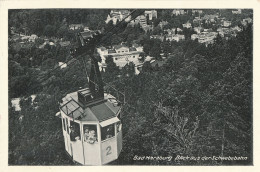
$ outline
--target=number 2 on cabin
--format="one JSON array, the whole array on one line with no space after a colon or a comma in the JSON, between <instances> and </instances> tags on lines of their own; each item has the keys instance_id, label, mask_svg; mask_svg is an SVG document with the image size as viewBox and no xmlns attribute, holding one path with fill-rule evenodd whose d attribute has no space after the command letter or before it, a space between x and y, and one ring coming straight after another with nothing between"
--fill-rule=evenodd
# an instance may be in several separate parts
<instances>
[{"instance_id":1,"label":"number 2 on cabin","mask_svg":"<svg viewBox=\"0 0 260 172\"><path fill-rule=\"evenodd\" d=\"M112 153L111 150L111 146L109 146L105 149L107 150L106 156L107 156Z\"/></svg>"}]
</instances>

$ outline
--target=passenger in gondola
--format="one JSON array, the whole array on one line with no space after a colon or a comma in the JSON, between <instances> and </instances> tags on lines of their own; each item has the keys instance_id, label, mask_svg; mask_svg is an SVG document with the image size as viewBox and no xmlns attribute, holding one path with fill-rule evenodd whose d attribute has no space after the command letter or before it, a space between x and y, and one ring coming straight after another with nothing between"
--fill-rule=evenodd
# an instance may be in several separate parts
<instances>
[{"instance_id":1,"label":"passenger in gondola","mask_svg":"<svg viewBox=\"0 0 260 172\"><path fill-rule=\"evenodd\" d=\"M79 140L79 136L76 132L74 127L71 126L70 129L71 129L70 136L71 141L75 141Z\"/></svg>"},{"instance_id":2,"label":"passenger in gondola","mask_svg":"<svg viewBox=\"0 0 260 172\"><path fill-rule=\"evenodd\" d=\"M89 128L86 128L84 132L84 141L88 141L89 137Z\"/></svg>"},{"instance_id":3,"label":"passenger in gondola","mask_svg":"<svg viewBox=\"0 0 260 172\"><path fill-rule=\"evenodd\" d=\"M93 144L94 143L97 141L96 132L94 130L90 130L92 131L89 131L89 140L88 138L89 141L88 142Z\"/></svg>"}]
</instances>

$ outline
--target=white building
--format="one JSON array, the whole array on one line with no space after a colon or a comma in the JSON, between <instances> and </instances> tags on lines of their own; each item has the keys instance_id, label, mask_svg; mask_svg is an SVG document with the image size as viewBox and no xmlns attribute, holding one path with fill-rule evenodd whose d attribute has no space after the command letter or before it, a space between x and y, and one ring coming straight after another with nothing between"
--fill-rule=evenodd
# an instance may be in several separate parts
<instances>
[{"instance_id":1,"label":"white building","mask_svg":"<svg viewBox=\"0 0 260 172\"><path fill-rule=\"evenodd\" d=\"M231 26L232 22L231 24L231 21L224 21L223 24L224 27L227 27Z\"/></svg>"},{"instance_id":2,"label":"white building","mask_svg":"<svg viewBox=\"0 0 260 172\"><path fill-rule=\"evenodd\" d=\"M247 19L243 19L243 21L241 23L245 26L248 24L253 22L254 21L250 18L245 18Z\"/></svg>"},{"instance_id":3,"label":"white building","mask_svg":"<svg viewBox=\"0 0 260 172\"><path fill-rule=\"evenodd\" d=\"M202 14L204 12L201 10L194 10L193 8L192 13L193 14L197 13Z\"/></svg>"},{"instance_id":4,"label":"white building","mask_svg":"<svg viewBox=\"0 0 260 172\"><path fill-rule=\"evenodd\" d=\"M159 25L161 29L165 26L169 24L168 23L167 21L162 21L157 25Z\"/></svg>"},{"instance_id":5,"label":"white building","mask_svg":"<svg viewBox=\"0 0 260 172\"><path fill-rule=\"evenodd\" d=\"M166 37L166 40L180 42L178 41L185 40L185 36L183 35L178 34L174 35L170 35Z\"/></svg>"},{"instance_id":6,"label":"white building","mask_svg":"<svg viewBox=\"0 0 260 172\"><path fill-rule=\"evenodd\" d=\"M183 25L183 28L191 28L192 26L190 22L189 21L186 23L181 25Z\"/></svg>"},{"instance_id":7,"label":"white building","mask_svg":"<svg viewBox=\"0 0 260 172\"><path fill-rule=\"evenodd\" d=\"M237 9L239 10L232 10L232 14L241 14L242 13L241 9Z\"/></svg>"},{"instance_id":8,"label":"white building","mask_svg":"<svg viewBox=\"0 0 260 172\"><path fill-rule=\"evenodd\" d=\"M113 24L116 25L117 21L121 21L125 18L126 18L125 20L126 22L131 20L131 16L127 17L130 13L130 11L128 10L111 10L111 11L107 18L105 22L107 23L111 21L112 19Z\"/></svg>"},{"instance_id":9,"label":"white building","mask_svg":"<svg viewBox=\"0 0 260 172\"><path fill-rule=\"evenodd\" d=\"M84 25L82 24L70 24L69 27L70 30L77 30L85 28L84 27Z\"/></svg>"},{"instance_id":10,"label":"white building","mask_svg":"<svg viewBox=\"0 0 260 172\"><path fill-rule=\"evenodd\" d=\"M131 47L130 47L122 45L116 45L111 49L106 49L105 47L101 47L97 48L97 52L99 53L102 60L100 64L99 62L100 68L102 68L103 69L106 63L106 59L109 58L113 58L114 63L121 68L123 67L130 62L133 62L134 64L139 63L140 53L144 52L143 51L143 47L139 46L136 44L135 44Z\"/></svg>"},{"instance_id":11,"label":"white building","mask_svg":"<svg viewBox=\"0 0 260 172\"><path fill-rule=\"evenodd\" d=\"M203 32L203 28L201 27L194 27L194 31L197 33L201 33L202 30Z\"/></svg>"},{"instance_id":12,"label":"white building","mask_svg":"<svg viewBox=\"0 0 260 172\"><path fill-rule=\"evenodd\" d=\"M210 44L214 43L214 39L215 39L218 33L216 32L202 32L199 34L192 34L191 37L192 40L198 39L199 44L200 43L202 43L206 44L206 47L209 43Z\"/></svg>"},{"instance_id":13,"label":"white building","mask_svg":"<svg viewBox=\"0 0 260 172\"><path fill-rule=\"evenodd\" d=\"M16 108L15 109L15 111L21 111L20 102L21 98L13 98L11 101L12 107ZM31 95L31 103L33 106L33 103L36 97L36 95Z\"/></svg>"},{"instance_id":14,"label":"white building","mask_svg":"<svg viewBox=\"0 0 260 172\"><path fill-rule=\"evenodd\" d=\"M147 20L145 16L146 15L142 15L138 16L134 21L133 19L130 23L130 25L134 26L135 25L140 24L141 27L144 28L148 26L147 24Z\"/></svg>"},{"instance_id":15,"label":"white building","mask_svg":"<svg viewBox=\"0 0 260 172\"><path fill-rule=\"evenodd\" d=\"M37 35L33 34L32 34L29 39L29 42L35 42L35 40L39 37Z\"/></svg>"},{"instance_id":16,"label":"white building","mask_svg":"<svg viewBox=\"0 0 260 172\"><path fill-rule=\"evenodd\" d=\"M172 14L176 16L185 14L185 11L184 10L176 9L172 11Z\"/></svg>"},{"instance_id":17,"label":"white building","mask_svg":"<svg viewBox=\"0 0 260 172\"><path fill-rule=\"evenodd\" d=\"M157 18L157 11L155 10L151 10L147 11L146 9L145 14L145 16L149 16L149 20L152 20L153 18Z\"/></svg>"},{"instance_id":18,"label":"white building","mask_svg":"<svg viewBox=\"0 0 260 172\"><path fill-rule=\"evenodd\" d=\"M58 64L61 70L62 69L67 67L67 64L62 62L58 62Z\"/></svg>"}]
</instances>

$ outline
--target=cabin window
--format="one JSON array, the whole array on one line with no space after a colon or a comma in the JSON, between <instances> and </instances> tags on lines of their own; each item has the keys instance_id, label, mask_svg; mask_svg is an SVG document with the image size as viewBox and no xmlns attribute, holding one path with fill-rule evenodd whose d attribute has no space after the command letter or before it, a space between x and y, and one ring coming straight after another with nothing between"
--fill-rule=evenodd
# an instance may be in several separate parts
<instances>
[{"instance_id":1,"label":"cabin window","mask_svg":"<svg viewBox=\"0 0 260 172\"><path fill-rule=\"evenodd\" d=\"M69 128L68 119L66 118L65 117L66 121L65 119L67 128L67 132L69 135Z\"/></svg>"},{"instance_id":2,"label":"cabin window","mask_svg":"<svg viewBox=\"0 0 260 172\"><path fill-rule=\"evenodd\" d=\"M116 127L117 131L116 129L117 133L121 131L122 130L122 126L121 121L120 121L116 123Z\"/></svg>"},{"instance_id":3,"label":"cabin window","mask_svg":"<svg viewBox=\"0 0 260 172\"><path fill-rule=\"evenodd\" d=\"M115 136L115 131L114 124L109 125L104 127L101 127L101 139L102 141L110 138Z\"/></svg>"},{"instance_id":4,"label":"cabin window","mask_svg":"<svg viewBox=\"0 0 260 172\"><path fill-rule=\"evenodd\" d=\"M76 141L81 139L80 136L80 125L78 123L71 121L70 122L70 140L72 141Z\"/></svg>"},{"instance_id":5,"label":"cabin window","mask_svg":"<svg viewBox=\"0 0 260 172\"><path fill-rule=\"evenodd\" d=\"M64 131L66 131L66 129L65 118L62 118L63 128Z\"/></svg>"},{"instance_id":6,"label":"cabin window","mask_svg":"<svg viewBox=\"0 0 260 172\"><path fill-rule=\"evenodd\" d=\"M84 135L83 138L84 136L84 141L88 143L92 144L96 142L98 142L97 127L96 125L92 125L86 124L88 125L84 125L83 128Z\"/></svg>"}]
</instances>

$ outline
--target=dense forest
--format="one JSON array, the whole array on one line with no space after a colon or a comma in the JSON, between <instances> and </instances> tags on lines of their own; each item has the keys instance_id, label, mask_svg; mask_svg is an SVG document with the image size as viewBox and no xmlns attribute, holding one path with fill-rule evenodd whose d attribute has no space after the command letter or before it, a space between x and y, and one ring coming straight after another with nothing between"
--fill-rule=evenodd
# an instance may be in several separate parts
<instances>
[{"instance_id":1,"label":"dense forest","mask_svg":"<svg viewBox=\"0 0 260 172\"><path fill-rule=\"evenodd\" d=\"M206 46L190 39L178 42L150 40L148 35L154 33L146 33L138 27L124 27L105 44L112 45L123 41L130 45L133 41L143 46L145 55L151 55L160 60L160 54L164 53L166 57L166 63L162 66L151 66L150 62L145 62L140 75L134 75L132 63L120 70L111 60L107 62L107 71L102 73L103 80L126 93L126 102L122 119L123 129L123 149L118 159L109 165L249 165L253 164L252 147L253 140L252 111L252 100L253 32L252 25L248 25L232 39L226 40L218 36L212 45ZM59 61L65 62L70 57L68 48L57 46L46 46L42 49L35 47L15 49L14 42L9 41L8 69L9 73L9 165L70 165L74 164L66 154L63 140L61 120L54 115L59 111L59 103L66 94L87 86L87 80L81 65L76 59L68 67L51 72ZM52 37L59 35L66 37L60 33L65 23L84 23L94 30L101 29L110 30L112 22L105 25L104 21L110 10L9 10L9 27L13 26L22 32ZM178 155L199 157L206 156L241 156L248 158L244 161L205 161L201 160L177 161L133 161L134 155L170 156L174 158ZM10 102L13 97L22 97L20 104L21 111L15 111ZM168 13L161 10L158 15L160 20ZM30 94L38 94L32 104ZM72 39L73 36L66 36L68 40ZM63 33L72 34L68 31Z\"/></svg>"}]
</instances>

